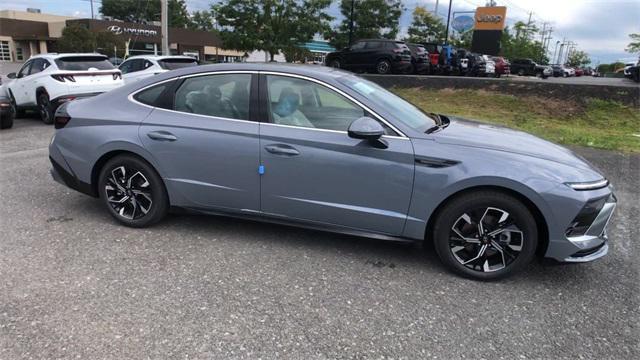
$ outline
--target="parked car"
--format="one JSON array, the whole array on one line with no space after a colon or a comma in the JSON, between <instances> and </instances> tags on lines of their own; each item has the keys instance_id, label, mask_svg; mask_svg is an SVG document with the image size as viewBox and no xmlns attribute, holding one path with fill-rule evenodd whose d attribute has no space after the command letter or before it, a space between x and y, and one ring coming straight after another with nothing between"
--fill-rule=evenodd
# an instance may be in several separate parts
<instances>
[{"instance_id":1,"label":"parked car","mask_svg":"<svg viewBox=\"0 0 640 360\"><path fill-rule=\"evenodd\" d=\"M12 127L15 116L15 110L11 103L10 97L9 97L7 91L6 93L5 85L0 85L0 129L7 129Z\"/></svg>"},{"instance_id":2,"label":"parked car","mask_svg":"<svg viewBox=\"0 0 640 360\"><path fill-rule=\"evenodd\" d=\"M490 56L486 55L481 55L485 63L485 72L484 76L491 77L495 77L496 75L496 65L495 63Z\"/></svg>"},{"instance_id":3,"label":"parked car","mask_svg":"<svg viewBox=\"0 0 640 360\"><path fill-rule=\"evenodd\" d=\"M443 50L443 46L439 44L435 43L423 43L424 48L428 53L431 66L431 73L437 72L441 54Z\"/></svg>"},{"instance_id":4,"label":"parked car","mask_svg":"<svg viewBox=\"0 0 640 360\"><path fill-rule=\"evenodd\" d=\"M27 109L37 109L43 122L49 124L53 123L53 116L59 104L79 98L92 96L118 87L123 84L121 72L112 65L106 56L94 53L67 53L61 54L50 53L33 56L25 63L17 73L11 73L7 76L14 80L6 84L11 99L17 114Z\"/></svg>"},{"instance_id":5,"label":"parked car","mask_svg":"<svg viewBox=\"0 0 640 360\"><path fill-rule=\"evenodd\" d=\"M552 69L552 76L555 77L563 77L565 72L565 68L562 65L554 64L555 65L551 65Z\"/></svg>"},{"instance_id":6,"label":"parked car","mask_svg":"<svg viewBox=\"0 0 640 360\"><path fill-rule=\"evenodd\" d=\"M477 77L482 76L486 76L487 72L487 65L482 55L474 53L464 51L458 51L459 56L461 63L461 75ZM466 67L466 71L464 70Z\"/></svg>"},{"instance_id":7,"label":"parked car","mask_svg":"<svg viewBox=\"0 0 640 360\"><path fill-rule=\"evenodd\" d=\"M495 75L496 77L500 77L503 75L510 75L511 71L510 68L510 64L506 58L502 57L492 57L493 62L494 60L495 66Z\"/></svg>"},{"instance_id":8,"label":"parked car","mask_svg":"<svg viewBox=\"0 0 640 360\"><path fill-rule=\"evenodd\" d=\"M511 72L519 75L520 76L536 76L546 78L552 74L551 68L547 66L539 65L531 59L514 59L511 63Z\"/></svg>"},{"instance_id":9,"label":"parked car","mask_svg":"<svg viewBox=\"0 0 640 360\"><path fill-rule=\"evenodd\" d=\"M106 210L121 224L134 227L150 226L164 218L170 208L235 216L389 240L433 243L437 254L450 269L476 279L498 279L525 268L537 253L565 262L587 262L607 254L606 226L617 202L605 177L580 157L566 149L526 133L425 112L379 86L356 75L338 70L329 71L312 65L260 64L239 63L185 68L158 75L92 98L69 102L57 110L55 121L57 130L49 148L53 176L59 183L99 198Z\"/></svg>"},{"instance_id":10,"label":"parked car","mask_svg":"<svg viewBox=\"0 0 640 360\"><path fill-rule=\"evenodd\" d=\"M633 67L629 68L629 74L630 74L629 78L634 81L636 82L640 82L640 63L639 65L631 66Z\"/></svg>"},{"instance_id":11,"label":"parked car","mask_svg":"<svg viewBox=\"0 0 640 360\"><path fill-rule=\"evenodd\" d=\"M411 52L411 59L412 67L410 72L414 74L426 74L430 73L430 69L431 67L429 54L423 45L418 44L406 43Z\"/></svg>"},{"instance_id":12,"label":"parked car","mask_svg":"<svg viewBox=\"0 0 640 360\"><path fill-rule=\"evenodd\" d=\"M576 75L575 69L570 67L564 67L564 70L563 77L572 77Z\"/></svg>"},{"instance_id":13,"label":"parked car","mask_svg":"<svg viewBox=\"0 0 640 360\"><path fill-rule=\"evenodd\" d=\"M575 76L578 77L583 76L584 74L584 70L581 68L575 68Z\"/></svg>"},{"instance_id":14,"label":"parked car","mask_svg":"<svg viewBox=\"0 0 640 360\"><path fill-rule=\"evenodd\" d=\"M634 80L634 77L637 73L637 67L640 66L640 57L637 62L632 62L625 64L625 66L623 72L624 77Z\"/></svg>"},{"instance_id":15,"label":"parked car","mask_svg":"<svg viewBox=\"0 0 640 360\"><path fill-rule=\"evenodd\" d=\"M404 42L400 41L381 39L367 39L358 41L349 47L339 51L326 54L325 63L328 66L353 71L375 72L379 74L400 73L406 73L411 67L411 52L408 46Z\"/></svg>"},{"instance_id":16,"label":"parked car","mask_svg":"<svg viewBox=\"0 0 640 360\"><path fill-rule=\"evenodd\" d=\"M164 72L184 67L197 66L198 62L195 58L188 56L170 55L172 56L143 55L129 57L119 66L124 82L129 83L136 81Z\"/></svg>"}]
</instances>

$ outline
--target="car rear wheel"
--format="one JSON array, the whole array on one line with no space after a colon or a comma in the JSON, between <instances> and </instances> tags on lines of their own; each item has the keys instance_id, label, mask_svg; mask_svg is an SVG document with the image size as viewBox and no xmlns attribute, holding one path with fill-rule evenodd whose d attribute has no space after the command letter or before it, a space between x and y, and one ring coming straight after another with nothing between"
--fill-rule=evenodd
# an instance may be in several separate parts
<instances>
[{"instance_id":1,"label":"car rear wheel","mask_svg":"<svg viewBox=\"0 0 640 360\"><path fill-rule=\"evenodd\" d=\"M452 199L438 214L433 229L434 243L436 251L445 265L454 271L466 277L481 280L492 280L509 276L523 269L534 257L538 242L537 227L530 211L521 201L505 193L494 191L479 191Z\"/></svg>"},{"instance_id":2,"label":"car rear wheel","mask_svg":"<svg viewBox=\"0 0 640 360\"><path fill-rule=\"evenodd\" d=\"M38 110L41 120L46 124L53 124L53 112L52 106L50 102L49 95L45 92L41 92L38 96L37 100Z\"/></svg>"},{"instance_id":3,"label":"car rear wheel","mask_svg":"<svg viewBox=\"0 0 640 360\"><path fill-rule=\"evenodd\" d=\"M519 77L520 76L524 76L525 75L525 71L522 69L521 68L518 72Z\"/></svg>"},{"instance_id":4,"label":"car rear wheel","mask_svg":"<svg viewBox=\"0 0 640 360\"><path fill-rule=\"evenodd\" d=\"M380 60L376 65L376 72L379 74L389 74L391 71L391 63L387 60Z\"/></svg>"},{"instance_id":5,"label":"car rear wheel","mask_svg":"<svg viewBox=\"0 0 640 360\"><path fill-rule=\"evenodd\" d=\"M124 225L132 227L146 227L159 221L168 213L169 203L167 194L162 180L152 166L140 158L130 155L121 155L115 157L107 162L100 172L98 185L99 195L111 215Z\"/></svg>"},{"instance_id":6,"label":"car rear wheel","mask_svg":"<svg viewBox=\"0 0 640 360\"><path fill-rule=\"evenodd\" d=\"M8 111L5 115L0 115L0 129L7 129L12 127L13 125L14 120L15 116L15 109L13 105L11 105Z\"/></svg>"}]
</instances>

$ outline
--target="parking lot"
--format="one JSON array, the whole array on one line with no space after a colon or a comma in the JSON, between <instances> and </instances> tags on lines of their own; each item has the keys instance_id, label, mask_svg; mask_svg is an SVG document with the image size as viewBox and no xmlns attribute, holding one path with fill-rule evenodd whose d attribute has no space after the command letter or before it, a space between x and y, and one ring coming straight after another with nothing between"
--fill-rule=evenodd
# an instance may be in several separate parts
<instances>
[{"instance_id":1,"label":"parking lot","mask_svg":"<svg viewBox=\"0 0 640 360\"><path fill-rule=\"evenodd\" d=\"M501 282L485 283L462 279L446 271L428 246L424 251L405 245L219 217L176 215L150 229L132 229L117 225L98 201L68 189L50 179L47 146L54 129L34 119L18 119L13 129L0 132L0 186L2 190L0 255L0 359L35 358L276 358L280 357L350 359L373 358L588 358L628 359L639 357L640 314L639 231L636 224L640 214L638 183L640 156L584 149L576 150L609 175L620 201L610 228L611 254L595 263L568 266L540 260L519 275Z\"/></svg>"}]
</instances>

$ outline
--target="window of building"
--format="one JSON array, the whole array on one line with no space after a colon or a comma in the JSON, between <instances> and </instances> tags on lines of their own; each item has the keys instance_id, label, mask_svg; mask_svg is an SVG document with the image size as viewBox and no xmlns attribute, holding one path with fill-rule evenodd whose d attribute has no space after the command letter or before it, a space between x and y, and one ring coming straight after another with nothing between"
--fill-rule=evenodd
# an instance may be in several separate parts
<instances>
[{"instance_id":1,"label":"window of building","mask_svg":"<svg viewBox=\"0 0 640 360\"><path fill-rule=\"evenodd\" d=\"M8 41L0 41L0 61L11 61L11 56L10 52L9 43Z\"/></svg>"},{"instance_id":2,"label":"window of building","mask_svg":"<svg viewBox=\"0 0 640 360\"><path fill-rule=\"evenodd\" d=\"M18 47L17 49L16 47L16 59L17 61L21 61L24 60L23 52L22 48Z\"/></svg>"}]
</instances>

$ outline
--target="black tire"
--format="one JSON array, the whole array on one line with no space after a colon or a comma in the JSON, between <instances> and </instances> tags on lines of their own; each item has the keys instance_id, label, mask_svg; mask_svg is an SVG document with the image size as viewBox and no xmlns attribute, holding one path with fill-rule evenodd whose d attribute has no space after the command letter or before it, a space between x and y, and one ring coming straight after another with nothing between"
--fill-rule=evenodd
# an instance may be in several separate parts
<instances>
[{"instance_id":1,"label":"black tire","mask_svg":"<svg viewBox=\"0 0 640 360\"><path fill-rule=\"evenodd\" d=\"M390 74L392 69L391 63L389 60L384 59L380 60L376 63L376 73L381 74Z\"/></svg>"},{"instance_id":2,"label":"black tire","mask_svg":"<svg viewBox=\"0 0 640 360\"><path fill-rule=\"evenodd\" d=\"M330 67L340 69L341 67L340 61L336 59L334 60L332 60L329 64Z\"/></svg>"},{"instance_id":3,"label":"black tire","mask_svg":"<svg viewBox=\"0 0 640 360\"><path fill-rule=\"evenodd\" d=\"M43 91L38 94L37 98L38 112L41 119L45 124L53 124L54 114L53 108L50 102L49 95Z\"/></svg>"},{"instance_id":4,"label":"black tire","mask_svg":"<svg viewBox=\"0 0 640 360\"><path fill-rule=\"evenodd\" d=\"M119 155L109 160L101 169L98 179L98 193L109 213L117 220L124 225L137 228L146 227L156 223L165 217L168 212L169 206L168 196L163 181L152 166L142 159L132 155ZM126 199L119 204L115 201ZM124 175L121 170L123 166L125 170Z\"/></svg>"},{"instance_id":5,"label":"black tire","mask_svg":"<svg viewBox=\"0 0 640 360\"><path fill-rule=\"evenodd\" d=\"M12 105L9 110L6 114L2 115L0 115L0 129L7 129L12 128L14 122L15 114L15 109Z\"/></svg>"},{"instance_id":6,"label":"black tire","mask_svg":"<svg viewBox=\"0 0 640 360\"><path fill-rule=\"evenodd\" d=\"M25 117L25 111L19 108L11 92L9 92L10 99L12 108L13 108L14 118L21 118Z\"/></svg>"},{"instance_id":7,"label":"black tire","mask_svg":"<svg viewBox=\"0 0 640 360\"><path fill-rule=\"evenodd\" d=\"M435 250L444 264L453 271L463 276L478 280L494 280L513 275L529 264L535 255L538 242L537 226L532 214L520 200L502 192L496 191L478 191L453 198L439 211L435 220L432 234ZM477 223L484 223L485 236L473 236L473 232L479 234L481 228ZM488 236L495 231L504 225L504 230L496 235ZM508 216L501 222L505 212ZM469 240L478 242L476 243L466 242ZM465 241L459 235L465 236Z\"/></svg>"},{"instance_id":8,"label":"black tire","mask_svg":"<svg viewBox=\"0 0 640 360\"><path fill-rule=\"evenodd\" d=\"M524 76L525 74L525 73L524 69L519 69L517 74L520 76Z\"/></svg>"}]
</instances>

